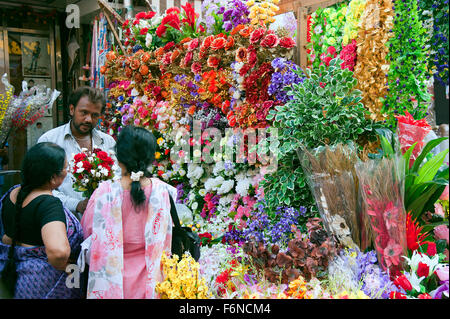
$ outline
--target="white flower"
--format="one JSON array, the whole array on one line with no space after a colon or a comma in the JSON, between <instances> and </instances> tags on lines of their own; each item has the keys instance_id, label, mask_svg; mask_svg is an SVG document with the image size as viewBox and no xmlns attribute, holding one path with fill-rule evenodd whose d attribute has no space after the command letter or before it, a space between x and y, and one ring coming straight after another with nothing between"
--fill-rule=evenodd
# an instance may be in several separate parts
<instances>
[{"instance_id":1,"label":"white flower","mask_svg":"<svg viewBox=\"0 0 450 319\"><path fill-rule=\"evenodd\" d=\"M250 180L245 178L245 179L238 180L236 187L236 191L240 196L244 197L248 195L248 191L250 186Z\"/></svg>"},{"instance_id":2,"label":"white flower","mask_svg":"<svg viewBox=\"0 0 450 319\"><path fill-rule=\"evenodd\" d=\"M410 267L412 273L416 273L418 266L419 262L421 262L428 265L429 269L429 275L433 273L435 271L439 264L439 255L437 254L431 258L425 254L421 254L416 251L414 251L412 256L410 257L412 258L405 257L407 256L404 257Z\"/></svg>"},{"instance_id":3,"label":"white flower","mask_svg":"<svg viewBox=\"0 0 450 319\"><path fill-rule=\"evenodd\" d=\"M179 171L179 175L182 176L186 175L186 171L184 169L180 169Z\"/></svg>"},{"instance_id":4,"label":"white flower","mask_svg":"<svg viewBox=\"0 0 450 319\"><path fill-rule=\"evenodd\" d=\"M81 152L86 152L89 150L86 148L81 148Z\"/></svg>"},{"instance_id":5,"label":"white flower","mask_svg":"<svg viewBox=\"0 0 450 319\"><path fill-rule=\"evenodd\" d=\"M200 189L199 191L199 195L204 196L206 195L207 191L204 189Z\"/></svg>"},{"instance_id":6,"label":"white flower","mask_svg":"<svg viewBox=\"0 0 450 319\"><path fill-rule=\"evenodd\" d=\"M76 165L76 167L81 168L83 167L83 163L82 162L78 162Z\"/></svg>"},{"instance_id":7,"label":"white flower","mask_svg":"<svg viewBox=\"0 0 450 319\"><path fill-rule=\"evenodd\" d=\"M231 191L234 186L234 180L228 180L224 181L217 191L218 194L225 194Z\"/></svg>"},{"instance_id":8,"label":"white flower","mask_svg":"<svg viewBox=\"0 0 450 319\"><path fill-rule=\"evenodd\" d=\"M198 203L196 202L194 202L191 206L192 210L194 210L195 211L198 207Z\"/></svg>"},{"instance_id":9,"label":"white flower","mask_svg":"<svg viewBox=\"0 0 450 319\"><path fill-rule=\"evenodd\" d=\"M406 272L405 271L405 275L411 284L412 288L418 292L422 291L421 290L420 285L421 281L425 279L425 277L423 276L419 278L415 272L408 273Z\"/></svg>"},{"instance_id":10,"label":"white flower","mask_svg":"<svg viewBox=\"0 0 450 319\"><path fill-rule=\"evenodd\" d=\"M85 170L83 169L85 168L81 167L77 169L76 172L77 173L81 173Z\"/></svg>"}]
</instances>

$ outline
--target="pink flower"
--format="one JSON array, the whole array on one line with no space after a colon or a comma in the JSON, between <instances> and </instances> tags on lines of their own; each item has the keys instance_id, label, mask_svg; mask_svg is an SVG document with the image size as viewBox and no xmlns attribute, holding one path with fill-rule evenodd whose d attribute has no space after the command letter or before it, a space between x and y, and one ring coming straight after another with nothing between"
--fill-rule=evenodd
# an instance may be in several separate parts
<instances>
[{"instance_id":1,"label":"pink flower","mask_svg":"<svg viewBox=\"0 0 450 319\"><path fill-rule=\"evenodd\" d=\"M448 226L444 225L440 225L436 227L435 226L434 231L435 239L437 240L442 239L446 240L448 246L449 242L449 230Z\"/></svg>"},{"instance_id":2,"label":"pink flower","mask_svg":"<svg viewBox=\"0 0 450 319\"><path fill-rule=\"evenodd\" d=\"M384 212L384 218L387 229L395 228L398 225L399 221L399 208L394 206L393 202L389 202L386 206Z\"/></svg>"},{"instance_id":3,"label":"pink flower","mask_svg":"<svg viewBox=\"0 0 450 319\"><path fill-rule=\"evenodd\" d=\"M436 274L438 277L440 281L448 281L449 279L449 265L441 265L435 270Z\"/></svg>"},{"instance_id":4,"label":"pink flower","mask_svg":"<svg viewBox=\"0 0 450 319\"><path fill-rule=\"evenodd\" d=\"M434 204L435 210L435 212L434 213L439 216L443 218L445 218L445 213L441 204L437 203Z\"/></svg>"},{"instance_id":5,"label":"pink flower","mask_svg":"<svg viewBox=\"0 0 450 319\"><path fill-rule=\"evenodd\" d=\"M250 38L250 43L254 44L258 42L262 37L264 34L266 30L263 28L258 28L251 33Z\"/></svg>"},{"instance_id":6,"label":"pink flower","mask_svg":"<svg viewBox=\"0 0 450 319\"><path fill-rule=\"evenodd\" d=\"M403 250L402 246L395 242L394 240L390 239L387 246L386 247L383 252L384 257L386 264L387 267L390 267L392 265L398 265L400 262L400 255L403 251Z\"/></svg>"},{"instance_id":7,"label":"pink flower","mask_svg":"<svg viewBox=\"0 0 450 319\"><path fill-rule=\"evenodd\" d=\"M447 185L444 190L443 192L439 198L441 200L447 200L448 202L449 198L449 185Z\"/></svg>"}]
</instances>

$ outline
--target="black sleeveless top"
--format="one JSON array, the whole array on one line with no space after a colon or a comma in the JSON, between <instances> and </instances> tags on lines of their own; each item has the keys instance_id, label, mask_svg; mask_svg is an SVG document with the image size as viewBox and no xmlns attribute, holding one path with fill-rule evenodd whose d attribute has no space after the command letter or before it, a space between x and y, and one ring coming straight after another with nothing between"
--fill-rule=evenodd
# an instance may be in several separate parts
<instances>
[{"instance_id":1,"label":"black sleeveless top","mask_svg":"<svg viewBox=\"0 0 450 319\"><path fill-rule=\"evenodd\" d=\"M62 202L57 198L50 195L44 194L36 197L21 210L20 225L19 238L15 239L19 242L26 244L38 246L42 246L44 245L41 234L41 228L46 224L53 221L60 221L66 224L66 220ZM3 201L1 216L5 234L9 237L12 238L15 233L15 224L14 222L17 211L15 205L10 198L10 194L8 194Z\"/></svg>"}]
</instances>

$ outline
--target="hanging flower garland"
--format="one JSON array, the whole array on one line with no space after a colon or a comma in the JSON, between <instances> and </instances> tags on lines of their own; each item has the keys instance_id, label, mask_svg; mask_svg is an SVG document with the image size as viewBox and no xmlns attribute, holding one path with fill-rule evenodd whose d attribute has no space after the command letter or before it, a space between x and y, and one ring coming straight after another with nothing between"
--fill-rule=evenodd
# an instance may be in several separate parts
<instances>
[{"instance_id":1,"label":"hanging flower garland","mask_svg":"<svg viewBox=\"0 0 450 319\"><path fill-rule=\"evenodd\" d=\"M388 74L388 92L384 102L383 112L387 113L390 125L394 126L395 122L393 115L399 113L403 114L406 110L413 115L415 119L420 119L427 116L428 102L431 97L427 92L426 79L427 74L426 39L426 31L423 27L419 17L417 0L396 0L393 7L395 13L393 31L394 35L389 41L388 45L389 49L388 58L391 64Z\"/></svg>"},{"instance_id":2,"label":"hanging flower garland","mask_svg":"<svg viewBox=\"0 0 450 319\"><path fill-rule=\"evenodd\" d=\"M387 94L386 80L386 76L389 69L389 63L386 57L389 50L386 44L392 36L393 17L392 0L385 0L381 2L377 0L368 0L365 7L361 20L360 30L356 39L357 47L358 59L355 66L354 75L358 81L357 88L362 91L362 102L366 108L370 111L370 118L379 121L386 119L381 111L383 104L381 98Z\"/></svg>"}]
</instances>

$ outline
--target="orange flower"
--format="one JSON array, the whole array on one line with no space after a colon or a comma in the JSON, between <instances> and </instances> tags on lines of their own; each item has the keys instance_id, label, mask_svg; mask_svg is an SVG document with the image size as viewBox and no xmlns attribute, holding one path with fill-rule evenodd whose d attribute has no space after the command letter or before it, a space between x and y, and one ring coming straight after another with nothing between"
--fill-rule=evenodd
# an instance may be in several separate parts
<instances>
[{"instance_id":1,"label":"orange flower","mask_svg":"<svg viewBox=\"0 0 450 319\"><path fill-rule=\"evenodd\" d=\"M139 68L140 66L140 61L136 59L133 59L131 62L130 67L131 65L131 69L135 70Z\"/></svg>"},{"instance_id":2,"label":"orange flower","mask_svg":"<svg viewBox=\"0 0 450 319\"><path fill-rule=\"evenodd\" d=\"M227 42L225 46L226 51L227 50L234 46L235 42L234 38L232 36L228 36Z\"/></svg>"},{"instance_id":3,"label":"orange flower","mask_svg":"<svg viewBox=\"0 0 450 319\"><path fill-rule=\"evenodd\" d=\"M107 70L107 67L105 66L101 66L100 71L101 74L105 74Z\"/></svg>"},{"instance_id":4,"label":"orange flower","mask_svg":"<svg viewBox=\"0 0 450 319\"><path fill-rule=\"evenodd\" d=\"M141 55L141 60L144 64L145 63L151 58L151 56L148 52L144 52L142 56Z\"/></svg>"},{"instance_id":5,"label":"orange flower","mask_svg":"<svg viewBox=\"0 0 450 319\"><path fill-rule=\"evenodd\" d=\"M180 41L180 44L183 44L192 40L192 38L188 37L184 38Z\"/></svg>"},{"instance_id":6,"label":"orange flower","mask_svg":"<svg viewBox=\"0 0 450 319\"><path fill-rule=\"evenodd\" d=\"M247 49L245 47L241 47L236 50L236 55L235 57L236 61L241 62L245 62L247 58Z\"/></svg>"},{"instance_id":7,"label":"orange flower","mask_svg":"<svg viewBox=\"0 0 450 319\"><path fill-rule=\"evenodd\" d=\"M245 28L245 25L241 24L237 26L231 31L230 35L232 35L232 36L236 34L241 30Z\"/></svg>"},{"instance_id":8,"label":"orange flower","mask_svg":"<svg viewBox=\"0 0 450 319\"><path fill-rule=\"evenodd\" d=\"M140 74L144 76L148 74L149 73L149 69L148 69L147 65L141 65L141 67L139 69Z\"/></svg>"},{"instance_id":9,"label":"orange flower","mask_svg":"<svg viewBox=\"0 0 450 319\"><path fill-rule=\"evenodd\" d=\"M249 37L251 33L252 33L254 29L250 26L248 26L243 29L239 31L239 34L244 37Z\"/></svg>"},{"instance_id":10,"label":"orange flower","mask_svg":"<svg viewBox=\"0 0 450 319\"><path fill-rule=\"evenodd\" d=\"M156 57L160 57L164 54L164 50L163 47L161 47L155 50L155 55Z\"/></svg>"},{"instance_id":11,"label":"orange flower","mask_svg":"<svg viewBox=\"0 0 450 319\"><path fill-rule=\"evenodd\" d=\"M125 75L127 78L131 78L133 72L132 71L129 67L125 67Z\"/></svg>"},{"instance_id":12,"label":"orange flower","mask_svg":"<svg viewBox=\"0 0 450 319\"><path fill-rule=\"evenodd\" d=\"M176 49L176 50L173 51L171 57L171 62L172 62L180 55L180 51Z\"/></svg>"},{"instance_id":13,"label":"orange flower","mask_svg":"<svg viewBox=\"0 0 450 319\"><path fill-rule=\"evenodd\" d=\"M192 116L195 112L196 107L194 106L196 105L192 105L188 110L188 114Z\"/></svg>"},{"instance_id":14,"label":"orange flower","mask_svg":"<svg viewBox=\"0 0 450 319\"><path fill-rule=\"evenodd\" d=\"M106 57L108 61L112 61L116 59L116 55L114 51L108 51L108 54L107 52Z\"/></svg>"},{"instance_id":15,"label":"orange flower","mask_svg":"<svg viewBox=\"0 0 450 319\"><path fill-rule=\"evenodd\" d=\"M143 79L141 74L139 73L135 73L134 78L137 83L140 83L142 80Z\"/></svg>"}]
</instances>

